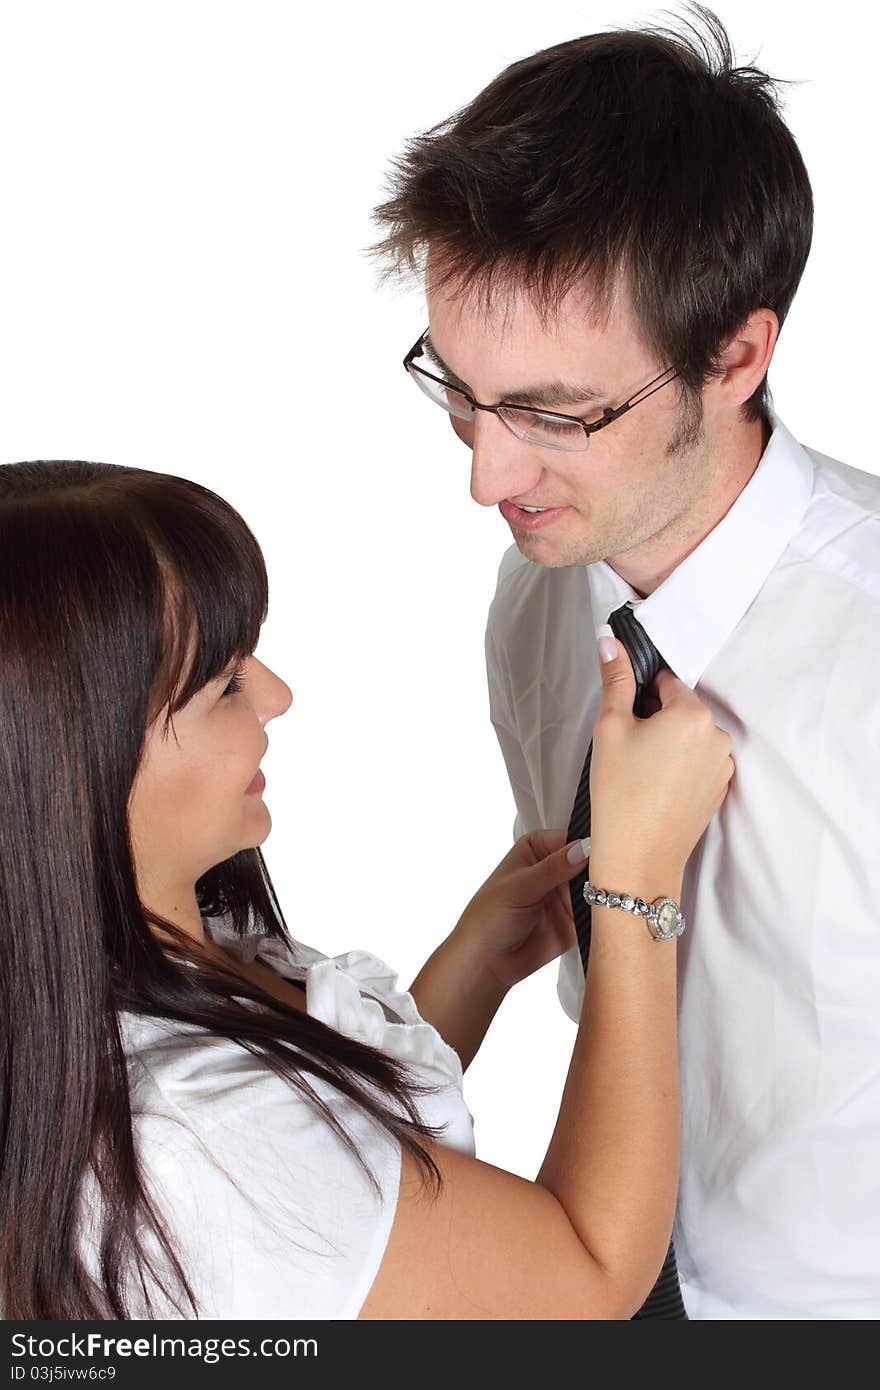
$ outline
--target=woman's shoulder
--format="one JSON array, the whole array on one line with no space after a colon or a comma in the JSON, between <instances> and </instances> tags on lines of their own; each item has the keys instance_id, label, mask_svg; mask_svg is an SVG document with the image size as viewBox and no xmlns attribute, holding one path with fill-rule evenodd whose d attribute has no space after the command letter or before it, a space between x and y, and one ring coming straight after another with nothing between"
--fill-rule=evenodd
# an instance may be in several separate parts
<instances>
[{"instance_id":1,"label":"woman's shoulder","mask_svg":"<svg viewBox=\"0 0 880 1390\"><path fill-rule=\"evenodd\" d=\"M347 1142L314 1104L243 1047L206 1036L180 1047L174 1064L156 1067L156 1050L138 1055L136 1084L132 1086L132 1126L142 1176L196 1294L200 1316L228 1318L355 1318L381 1261L396 1205L400 1176L400 1144L386 1129L348 1098L306 1078L351 1142ZM136 1305L133 1316L178 1316L154 1284L154 1311ZM151 1250L165 1269L160 1248Z\"/></svg>"},{"instance_id":2,"label":"woman's shoulder","mask_svg":"<svg viewBox=\"0 0 880 1390\"><path fill-rule=\"evenodd\" d=\"M127 1014L120 1016L129 1072L133 1135L143 1179L189 1278L203 1317L266 1318L356 1318L381 1259L395 1211L400 1174L400 1144L378 1121L327 1082L302 1071L313 1100L241 1044L194 1025ZM178 1312L155 1283L148 1284L154 1311L132 1290L134 1316L187 1317L186 1305ZM163 1272L168 1269L160 1248L147 1236L147 1245ZM329 1112L351 1143L326 1119Z\"/></svg>"},{"instance_id":3,"label":"woman's shoulder","mask_svg":"<svg viewBox=\"0 0 880 1390\"><path fill-rule=\"evenodd\" d=\"M182 1245L187 1269L196 1272L195 1291L206 1316L356 1318L382 1258L396 1205L400 1176L400 1143L372 1116L329 1083L303 1073L318 1101L310 1100L245 1047L194 1025L120 1014L129 1068L133 1126L141 1164L158 1204ZM367 951L351 951L332 958L299 943L244 939L243 959L257 959L306 985L308 1014L329 1026L411 1064L414 1079L434 1086L417 1101L423 1121L445 1126L443 1142L473 1153L473 1123L462 1098L460 1059L419 1015L411 995L399 990L392 968ZM351 1138L363 1162L327 1119L329 1112ZM227 932L214 926L211 939L227 944ZM161 1316L177 1316L160 1299Z\"/></svg>"}]
</instances>

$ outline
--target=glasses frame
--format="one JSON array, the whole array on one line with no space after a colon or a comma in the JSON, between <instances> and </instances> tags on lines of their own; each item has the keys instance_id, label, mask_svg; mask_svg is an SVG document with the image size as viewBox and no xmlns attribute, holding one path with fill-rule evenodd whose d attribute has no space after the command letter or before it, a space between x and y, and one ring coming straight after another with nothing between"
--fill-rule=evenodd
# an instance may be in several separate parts
<instances>
[{"instance_id":1,"label":"glasses frame","mask_svg":"<svg viewBox=\"0 0 880 1390\"><path fill-rule=\"evenodd\" d=\"M423 354L425 339L431 329L426 328L413 345L403 360L403 366L409 376L414 372L426 377L463 397L475 411L480 410L498 415L516 437L520 438L510 421L500 413L504 408L549 417L580 426L585 435L584 450L588 447L590 436L611 424L660 389L679 377L679 372L670 367L666 369L617 408L605 407L601 419L588 422L579 417L537 407L502 401L493 406L479 402L470 394L454 384L416 364L415 359ZM528 441L536 446L568 452L579 452L566 446ZM438 401L438 405L443 409L442 403Z\"/></svg>"}]
</instances>

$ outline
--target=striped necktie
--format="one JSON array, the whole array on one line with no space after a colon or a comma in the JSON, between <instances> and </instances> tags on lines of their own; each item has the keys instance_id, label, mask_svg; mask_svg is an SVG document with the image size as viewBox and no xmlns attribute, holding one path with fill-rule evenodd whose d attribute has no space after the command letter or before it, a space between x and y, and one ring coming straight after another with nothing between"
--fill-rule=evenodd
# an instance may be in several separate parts
<instances>
[{"instance_id":1,"label":"striped necktie","mask_svg":"<svg viewBox=\"0 0 880 1390\"><path fill-rule=\"evenodd\" d=\"M643 708L643 693L666 664L627 603L610 615L609 622L615 637L624 645L632 661L637 687L634 712L638 717L648 717ZM664 1265L653 1289L635 1318L687 1319L680 1288L674 1249L671 1242ZM591 835L590 772L593 744L591 739L576 795L566 840L583 839ZM588 878L586 870L569 882L579 950L586 974L590 944L590 908L583 898L583 888Z\"/></svg>"}]
</instances>

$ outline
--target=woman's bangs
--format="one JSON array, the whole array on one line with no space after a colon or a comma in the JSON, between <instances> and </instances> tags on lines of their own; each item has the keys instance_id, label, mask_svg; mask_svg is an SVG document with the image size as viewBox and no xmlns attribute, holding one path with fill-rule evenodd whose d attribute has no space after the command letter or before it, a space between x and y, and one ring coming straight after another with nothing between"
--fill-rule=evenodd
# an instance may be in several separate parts
<instances>
[{"instance_id":1,"label":"woman's bangs","mask_svg":"<svg viewBox=\"0 0 880 1390\"><path fill-rule=\"evenodd\" d=\"M256 540L237 513L223 504L223 514L215 517L198 508L198 527L189 526L185 536L163 537L167 545L157 557L162 574L161 627L163 656L153 708L167 708L168 718L182 708L204 686L224 673L234 661L242 660L254 651L268 608L268 583L264 560Z\"/></svg>"}]
</instances>

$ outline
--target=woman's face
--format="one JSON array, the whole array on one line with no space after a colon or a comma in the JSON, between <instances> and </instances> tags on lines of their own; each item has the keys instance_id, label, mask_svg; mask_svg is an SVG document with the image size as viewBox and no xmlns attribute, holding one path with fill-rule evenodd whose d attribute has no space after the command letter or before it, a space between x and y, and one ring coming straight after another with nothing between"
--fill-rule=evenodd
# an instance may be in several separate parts
<instances>
[{"instance_id":1,"label":"woman's face","mask_svg":"<svg viewBox=\"0 0 880 1390\"><path fill-rule=\"evenodd\" d=\"M261 845L271 829L271 819L262 797L264 781L258 766L268 746L266 724L289 708L292 698L289 686L252 655L223 674L198 692L165 729L164 712L148 729L141 763L129 799L129 817L140 898L159 913L180 905L181 895L192 896L194 884L206 871L241 850Z\"/></svg>"}]
</instances>

